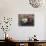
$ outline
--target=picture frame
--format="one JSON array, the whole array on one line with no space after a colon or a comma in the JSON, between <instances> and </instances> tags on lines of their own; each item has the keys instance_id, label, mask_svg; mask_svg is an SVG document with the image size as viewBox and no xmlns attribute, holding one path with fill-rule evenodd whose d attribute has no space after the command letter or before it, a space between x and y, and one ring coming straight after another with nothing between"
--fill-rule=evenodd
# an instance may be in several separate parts
<instances>
[{"instance_id":1,"label":"picture frame","mask_svg":"<svg viewBox=\"0 0 46 46\"><path fill-rule=\"evenodd\" d=\"M34 14L18 14L18 25L21 26L34 26Z\"/></svg>"}]
</instances>

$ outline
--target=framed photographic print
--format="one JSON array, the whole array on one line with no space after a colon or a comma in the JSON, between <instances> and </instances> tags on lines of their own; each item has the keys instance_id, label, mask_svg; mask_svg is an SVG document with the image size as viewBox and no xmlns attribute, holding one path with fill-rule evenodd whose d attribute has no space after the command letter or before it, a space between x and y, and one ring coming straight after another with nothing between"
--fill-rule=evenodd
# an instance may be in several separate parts
<instances>
[{"instance_id":1,"label":"framed photographic print","mask_svg":"<svg viewBox=\"0 0 46 46\"><path fill-rule=\"evenodd\" d=\"M18 22L19 26L34 26L34 14L18 14Z\"/></svg>"}]
</instances>

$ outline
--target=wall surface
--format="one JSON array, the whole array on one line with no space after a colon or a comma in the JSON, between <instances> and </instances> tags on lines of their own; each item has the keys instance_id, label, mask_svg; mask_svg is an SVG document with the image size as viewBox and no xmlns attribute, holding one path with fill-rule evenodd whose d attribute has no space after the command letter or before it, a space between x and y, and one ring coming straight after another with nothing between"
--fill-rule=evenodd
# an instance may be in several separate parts
<instances>
[{"instance_id":1,"label":"wall surface","mask_svg":"<svg viewBox=\"0 0 46 46\"><path fill-rule=\"evenodd\" d=\"M12 27L11 25L10 31L7 32L11 35L13 36L10 36L15 38L13 39L20 40L28 40L30 38L28 37L32 37L35 33L37 35L37 39L42 40L46 40L45 35L46 34L45 31L46 33L45 28L45 21L46 9L46 5L42 5L44 6L39 8L34 8L30 5L28 0L0 0L0 21L4 16L8 17L12 17L13 18L12 23ZM18 26L18 14L34 14L35 18L35 26L29 26L31 27L27 26L27 27ZM3 32L0 28L0 39L4 39L3 35L5 34Z\"/></svg>"}]
</instances>

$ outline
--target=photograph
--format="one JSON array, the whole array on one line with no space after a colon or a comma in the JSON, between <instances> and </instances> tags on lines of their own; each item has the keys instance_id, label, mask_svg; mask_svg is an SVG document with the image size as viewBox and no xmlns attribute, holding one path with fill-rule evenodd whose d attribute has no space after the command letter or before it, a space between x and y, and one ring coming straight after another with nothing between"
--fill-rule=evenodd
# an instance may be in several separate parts
<instances>
[{"instance_id":1,"label":"photograph","mask_svg":"<svg viewBox=\"0 0 46 46\"><path fill-rule=\"evenodd\" d=\"M18 20L19 26L34 26L34 14L19 14L18 16Z\"/></svg>"}]
</instances>

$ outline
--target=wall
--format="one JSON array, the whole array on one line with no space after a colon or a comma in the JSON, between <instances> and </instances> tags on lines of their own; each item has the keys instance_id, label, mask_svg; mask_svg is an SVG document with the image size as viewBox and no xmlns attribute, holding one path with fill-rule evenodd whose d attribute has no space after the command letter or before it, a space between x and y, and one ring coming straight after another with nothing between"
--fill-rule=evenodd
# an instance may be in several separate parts
<instances>
[{"instance_id":1,"label":"wall","mask_svg":"<svg viewBox=\"0 0 46 46\"><path fill-rule=\"evenodd\" d=\"M46 12L46 6L43 5L43 7L37 8L36 9L30 6L29 1L28 0L0 0L0 17L6 16L6 17L12 17L13 19L12 25L10 31L7 32L10 33L10 35L13 35L11 37L14 37L14 40L16 38L17 40L26 40L29 39L29 37L32 37L35 34L37 35L37 39L39 39L39 40L44 40L45 39L45 35L46 33L45 33L45 21L44 21L45 20L45 15L46 15L45 11ZM18 14L32 14L33 13L35 15L35 26L34 27L20 27L20 26L18 26ZM4 39L4 37L0 36L0 39ZM1 32L0 35L2 35L2 33L4 34L2 31L0 31ZM45 34L44 34L45 33Z\"/></svg>"}]
</instances>

